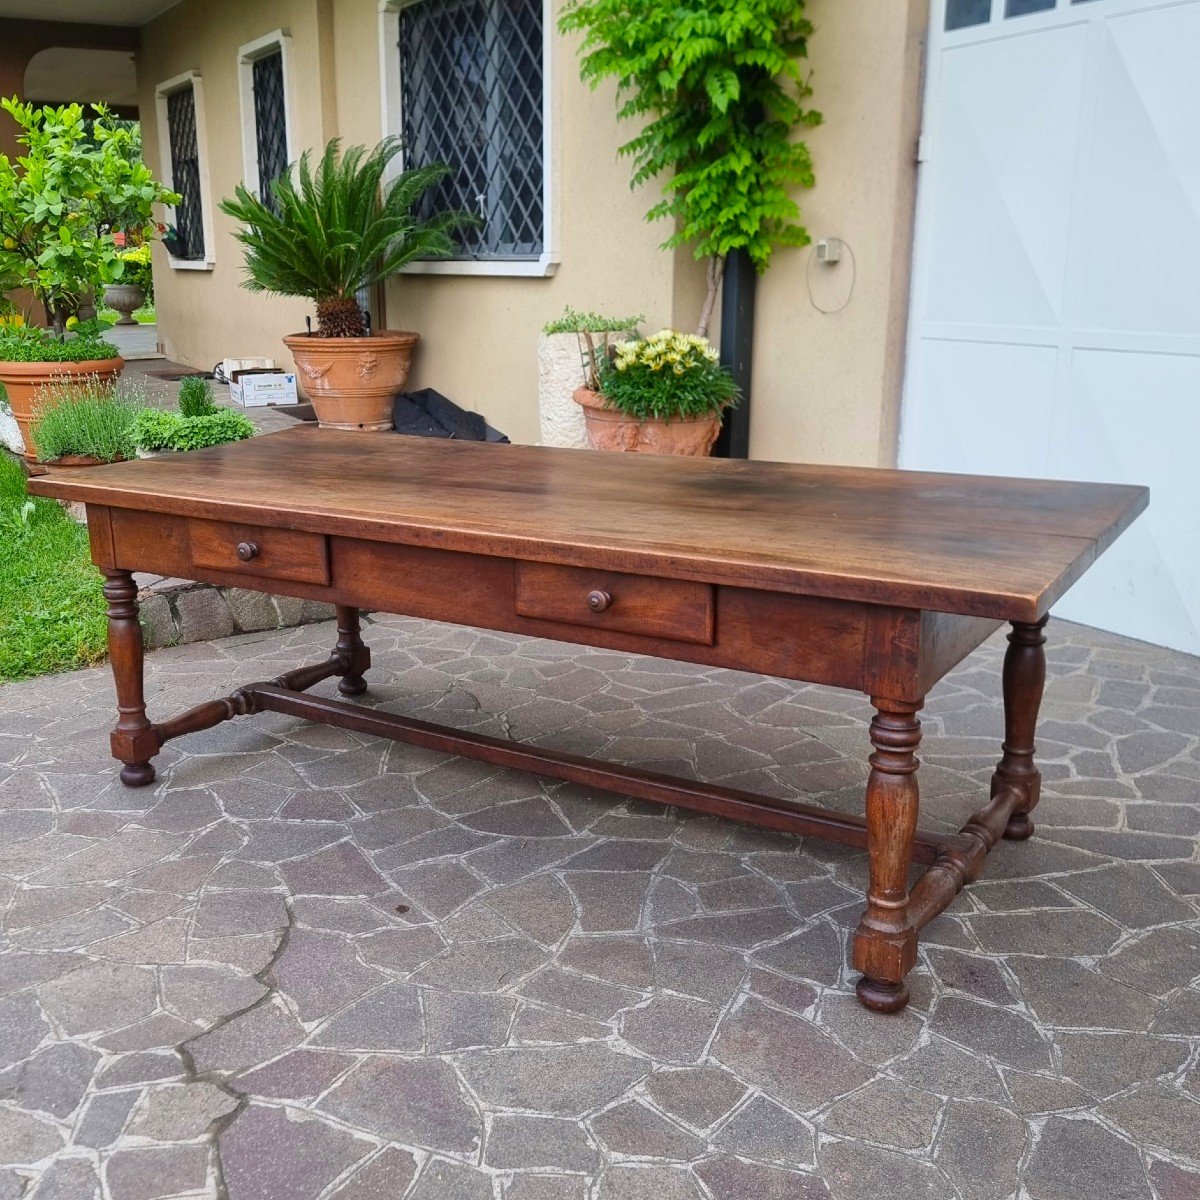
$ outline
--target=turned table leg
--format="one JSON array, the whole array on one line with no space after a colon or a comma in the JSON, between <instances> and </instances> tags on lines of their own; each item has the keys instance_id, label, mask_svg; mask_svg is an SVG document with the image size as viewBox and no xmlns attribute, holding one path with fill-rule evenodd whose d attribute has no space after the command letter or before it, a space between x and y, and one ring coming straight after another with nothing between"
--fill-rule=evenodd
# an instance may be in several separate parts
<instances>
[{"instance_id":1,"label":"turned table leg","mask_svg":"<svg viewBox=\"0 0 1200 1200\"><path fill-rule=\"evenodd\" d=\"M854 936L853 963L862 974L855 991L864 1006L878 1012L898 1012L910 999L905 977L916 961L917 931L910 919L908 879L919 806L916 753L922 732L916 715L921 703L904 703L873 697L876 714L869 729L873 750L866 794L870 880L866 908Z\"/></svg>"},{"instance_id":2,"label":"turned table leg","mask_svg":"<svg viewBox=\"0 0 1200 1200\"><path fill-rule=\"evenodd\" d=\"M1011 840L1024 840L1033 834L1034 826L1029 815L1039 802L1041 777L1034 761L1036 724L1045 682L1044 628L1048 620L1047 615L1035 623L1012 622L1003 669L1003 693L1005 716L1005 734L1002 757L992 777L991 789L993 796L1002 787L1012 787L1019 793L1020 798L1006 825L1003 836Z\"/></svg>"},{"instance_id":3,"label":"turned table leg","mask_svg":"<svg viewBox=\"0 0 1200 1200\"><path fill-rule=\"evenodd\" d=\"M358 609L350 606L336 606L338 637L334 652L346 660L347 668L338 683L338 691L345 696L359 695L367 690L367 684L363 676L370 666L370 651L362 641L360 631L360 618Z\"/></svg>"},{"instance_id":4,"label":"turned table leg","mask_svg":"<svg viewBox=\"0 0 1200 1200\"><path fill-rule=\"evenodd\" d=\"M146 786L155 780L155 771L150 761L160 748L158 739L146 714L143 681L143 639L138 617L137 588L130 571L105 568L106 581L103 591L107 604L107 641L117 697L118 721L111 734L112 755L125 764L120 773L120 780L128 787Z\"/></svg>"}]
</instances>

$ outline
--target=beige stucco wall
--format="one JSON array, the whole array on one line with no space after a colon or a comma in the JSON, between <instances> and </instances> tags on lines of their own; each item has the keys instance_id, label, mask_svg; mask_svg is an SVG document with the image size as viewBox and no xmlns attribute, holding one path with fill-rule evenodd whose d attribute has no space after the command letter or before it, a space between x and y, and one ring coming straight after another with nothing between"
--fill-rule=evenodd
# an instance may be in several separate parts
<instances>
[{"instance_id":1,"label":"beige stucco wall","mask_svg":"<svg viewBox=\"0 0 1200 1200\"><path fill-rule=\"evenodd\" d=\"M818 301L839 289L848 265L808 273L808 251L783 251L759 288L751 453L757 457L871 463L893 460L907 287L923 0L812 0L814 101L826 113L826 124L811 135L820 185L801 199L814 236L841 236L853 249L858 274L848 305L836 316L821 315L809 299L805 275L812 274ZM551 64L554 240L560 265L549 277L401 276L385 287L384 317L389 328L413 328L423 335L411 386L434 386L522 442L537 440L536 343L540 326L568 305L618 314L642 312L648 326L694 327L703 291L703 272L687 252L667 253L658 248L668 229L642 219L658 188L630 192L612 89L593 92L579 83L572 42L555 37ZM236 47L283 26L292 34L291 108L296 149L320 145L335 132L352 142L374 142L382 131L378 0L186 0L143 29L138 72L149 162L161 165L153 117L155 84L193 68L203 75L211 201L230 193L243 173ZM227 219L214 211L216 263L210 272L171 271L160 248L155 266L160 335L165 353L182 362L207 367L223 355L284 354L279 338L304 324L305 303L258 296L239 288L240 254Z\"/></svg>"},{"instance_id":2,"label":"beige stucco wall","mask_svg":"<svg viewBox=\"0 0 1200 1200\"><path fill-rule=\"evenodd\" d=\"M813 248L781 250L759 283L753 379L751 457L868 465L895 464L908 296L923 51L928 6L925 0L811 0L807 10L817 30L810 44L815 106L824 114L824 124L806 135L815 160L817 186L800 198L811 237L842 238L850 252L834 267L812 262Z\"/></svg>"}]
</instances>

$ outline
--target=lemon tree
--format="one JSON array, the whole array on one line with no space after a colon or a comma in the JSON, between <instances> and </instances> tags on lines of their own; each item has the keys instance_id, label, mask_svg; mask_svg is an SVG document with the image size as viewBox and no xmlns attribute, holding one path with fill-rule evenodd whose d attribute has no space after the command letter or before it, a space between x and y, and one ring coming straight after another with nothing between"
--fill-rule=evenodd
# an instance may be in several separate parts
<instances>
[{"instance_id":1,"label":"lemon tree","mask_svg":"<svg viewBox=\"0 0 1200 1200\"><path fill-rule=\"evenodd\" d=\"M116 121L103 106L92 106L93 116L87 117L81 105L39 106L13 98L0 100L0 107L18 123L24 153L14 158L0 154L0 276L10 287L27 286L45 306L50 323L60 338L81 297L92 287L120 281L128 265L110 235L112 213L121 213L122 228L136 240L153 234L152 207L155 203L177 204L179 197L159 184L134 150L136 135L125 122Z\"/></svg>"}]
</instances>

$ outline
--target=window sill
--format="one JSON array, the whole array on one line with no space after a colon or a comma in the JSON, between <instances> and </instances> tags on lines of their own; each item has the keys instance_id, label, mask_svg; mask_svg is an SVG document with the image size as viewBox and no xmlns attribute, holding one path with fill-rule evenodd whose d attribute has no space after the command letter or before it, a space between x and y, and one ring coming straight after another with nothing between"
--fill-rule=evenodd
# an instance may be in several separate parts
<instances>
[{"instance_id":1,"label":"window sill","mask_svg":"<svg viewBox=\"0 0 1200 1200\"><path fill-rule=\"evenodd\" d=\"M557 257L544 253L539 259L521 260L437 260L412 262L402 268L401 273L412 275L483 276L504 277L548 277L555 273L559 264Z\"/></svg>"},{"instance_id":2,"label":"window sill","mask_svg":"<svg viewBox=\"0 0 1200 1200\"><path fill-rule=\"evenodd\" d=\"M212 271L215 267L215 259L180 259L169 257L168 262L171 269L176 270L201 271Z\"/></svg>"}]
</instances>

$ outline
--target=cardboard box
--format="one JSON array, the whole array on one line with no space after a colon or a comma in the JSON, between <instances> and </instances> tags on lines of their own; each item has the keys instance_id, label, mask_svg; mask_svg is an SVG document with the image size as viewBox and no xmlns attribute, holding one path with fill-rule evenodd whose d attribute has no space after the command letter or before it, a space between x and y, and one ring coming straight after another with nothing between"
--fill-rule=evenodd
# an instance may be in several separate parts
<instances>
[{"instance_id":1,"label":"cardboard box","mask_svg":"<svg viewBox=\"0 0 1200 1200\"><path fill-rule=\"evenodd\" d=\"M298 403L295 374L259 368L234 372L231 377L230 398L235 402L245 407L293 405Z\"/></svg>"}]
</instances>

